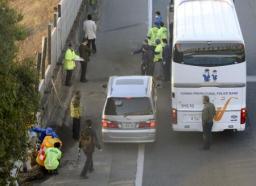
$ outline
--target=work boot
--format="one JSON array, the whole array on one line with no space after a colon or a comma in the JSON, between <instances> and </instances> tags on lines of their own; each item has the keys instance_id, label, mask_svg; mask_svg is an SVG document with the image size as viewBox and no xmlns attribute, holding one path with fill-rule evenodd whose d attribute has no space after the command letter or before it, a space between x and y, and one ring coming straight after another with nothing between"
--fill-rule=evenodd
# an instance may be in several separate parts
<instances>
[{"instance_id":1,"label":"work boot","mask_svg":"<svg viewBox=\"0 0 256 186\"><path fill-rule=\"evenodd\" d=\"M88 179L88 176L86 175L80 175L80 177L84 179Z\"/></svg>"},{"instance_id":2,"label":"work boot","mask_svg":"<svg viewBox=\"0 0 256 186\"><path fill-rule=\"evenodd\" d=\"M94 171L94 168L92 168L90 169L89 170L90 173Z\"/></svg>"}]
</instances>

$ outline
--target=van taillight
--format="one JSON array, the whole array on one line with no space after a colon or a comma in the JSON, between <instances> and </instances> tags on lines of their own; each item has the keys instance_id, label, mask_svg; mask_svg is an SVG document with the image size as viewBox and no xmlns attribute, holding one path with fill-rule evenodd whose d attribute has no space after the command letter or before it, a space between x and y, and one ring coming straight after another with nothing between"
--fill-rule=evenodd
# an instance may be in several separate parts
<instances>
[{"instance_id":1,"label":"van taillight","mask_svg":"<svg viewBox=\"0 0 256 186\"><path fill-rule=\"evenodd\" d=\"M241 115L240 113L241 117L240 116L241 120L240 118L240 124L245 124L246 120L247 113L246 108L242 108L241 111Z\"/></svg>"},{"instance_id":2,"label":"van taillight","mask_svg":"<svg viewBox=\"0 0 256 186\"><path fill-rule=\"evenodd\" d=\"M112 121L110 121L103 119L102 122L102 127L105 128L119 128L117 123Z\"/></svg>"},{"instance_id":3,"label":"van taillight","mask_svg":"<svg viewBox=\"0 0 256 186\"><path fill-rule=\"evenodd\" d=\"M172 124L177 124L177 110L173 108L172 109L171 113L172 112L171 114Z\"/></svg>"},{"instance_id":4,"label":"van taillight","mask_svg":"<svg viewBox=\"0 0 256 186\"><path fill-rule=\"evenodd\" d=\"M155 128L156 126L156 121L154 120L149 120L151 121L143 122L139 123L139 128Z\"/></svg>"}]
</instances>

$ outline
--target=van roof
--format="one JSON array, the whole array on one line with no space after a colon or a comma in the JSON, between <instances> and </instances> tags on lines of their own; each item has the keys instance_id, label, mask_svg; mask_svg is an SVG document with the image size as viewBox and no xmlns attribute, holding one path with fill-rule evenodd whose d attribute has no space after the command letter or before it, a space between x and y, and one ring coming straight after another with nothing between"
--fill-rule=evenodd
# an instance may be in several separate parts
<instances>
[{"instance_id":1,"label":"van roof","mask_svg":"<svg viewBox=\"0 0 256 186\"><path fill-rule=\"evenodd\" d=\"M152 84L152 77L150 76L111 76L109 79L108 88L107 97L149 97L150 95Z\"/></svg>"},{"instance_id":2,"label":"van roof","mask_svg":"<svg viewBox=\"0 0 256 186\"><path fill-rule=\"evenodd\" d=\"M243 37L241 31L234 4L232 0L175 0L174 25L174 38L175 42L190 41L226 41L243 42Z\"/></svg>"}]
</instances>

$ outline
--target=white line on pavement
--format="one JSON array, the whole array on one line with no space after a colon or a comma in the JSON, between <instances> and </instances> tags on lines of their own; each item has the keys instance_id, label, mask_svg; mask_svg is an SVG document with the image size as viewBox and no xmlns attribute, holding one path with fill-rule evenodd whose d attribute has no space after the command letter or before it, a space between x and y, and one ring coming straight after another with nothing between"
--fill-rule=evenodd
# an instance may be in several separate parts
<instances>
[{"instance_id":1,"label":"white line on pavement","mask_svg":"<svg viewBox=\"0 0 256 186\"><path fill-rule=\"evenodd\" d=\"M148 28L149 30L152 26L152 10L153 12L152 4L152 0L148 0Z\"/></svg>"},{"instance_id":2,"label":"white line on pavement","mask_svg":"<svg viewBox=\"0 0 256 186\"><path fill-rule=\"evenodd\" d=\"M247 82L256 82L256 76L247 76Z\"/></svg>"},{"instance_id":3,"label":"white line on pavement","mask_svg":"<svg viewBox=\"0 0 256 186\"><path fill-rule=\"evenodd\" d=\"M145 145L143 144L139 144L138 149L137 165L137 170L136 175L135 186L142 186L143 178L144 162L144 157Z\"/></svg>"}]
</instances>

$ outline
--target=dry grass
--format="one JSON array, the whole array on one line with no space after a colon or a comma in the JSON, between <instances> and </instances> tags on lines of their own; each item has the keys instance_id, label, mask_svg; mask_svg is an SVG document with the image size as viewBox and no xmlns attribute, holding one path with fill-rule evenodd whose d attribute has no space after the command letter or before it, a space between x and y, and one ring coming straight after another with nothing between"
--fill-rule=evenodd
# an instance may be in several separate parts
<instances>
[{"instance_id":1,"label":"dry grass","mask_svg":"<svg viewBox=\"0 0 256 186\"><path fill-rule=\"evenodd\" d=\"M11 6L17 10L19 12L21 12L24 17L20 24L24 25L29 31L29 36L23 41L18 43L19 51L18 55L18 59L23 59L29 57L35 57L36 52L41 50L41 43L42 37L47 35L47 26L49 22L53 20L53 16L54 8L58 4L59 0L9 0Z\"/></svg>"}]
</instances>

